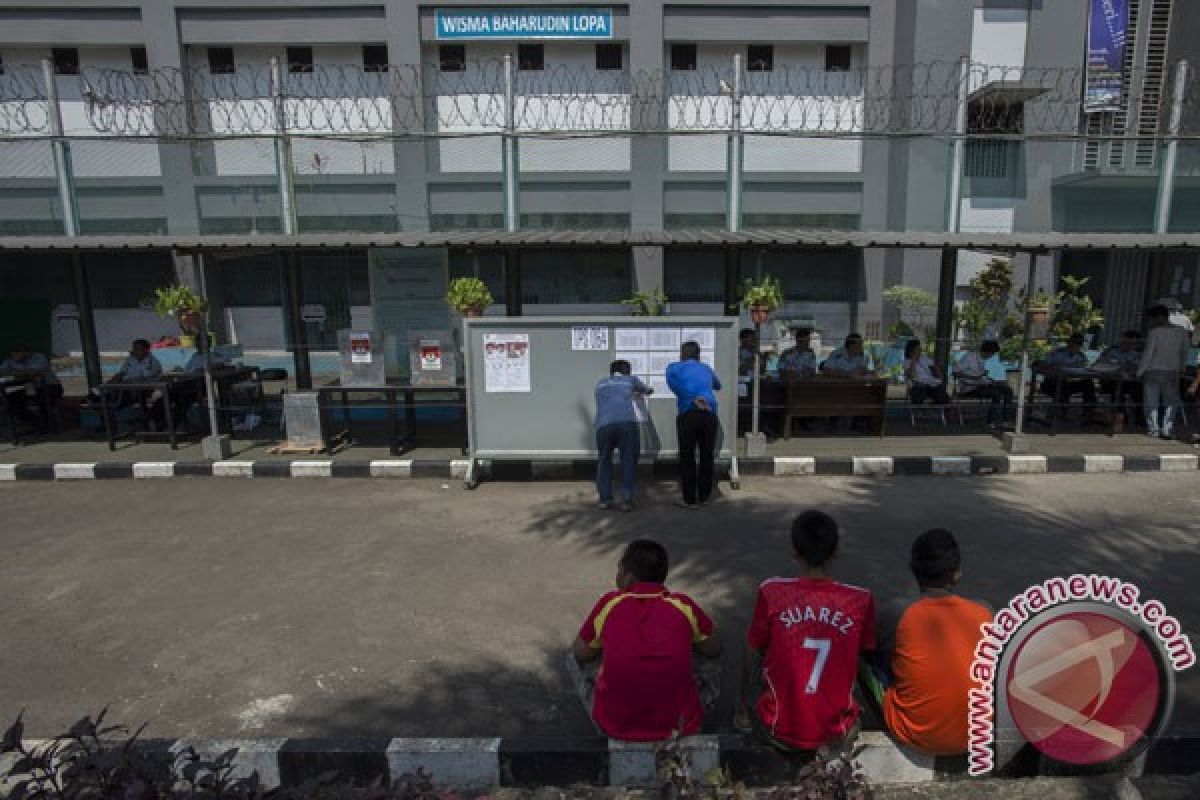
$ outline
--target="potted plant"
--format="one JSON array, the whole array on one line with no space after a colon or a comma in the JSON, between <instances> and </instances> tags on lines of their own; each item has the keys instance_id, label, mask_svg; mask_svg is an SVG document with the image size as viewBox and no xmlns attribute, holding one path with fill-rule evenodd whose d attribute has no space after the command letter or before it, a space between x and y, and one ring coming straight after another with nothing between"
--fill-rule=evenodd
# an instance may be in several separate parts
<instances>
[{"instance_id":1,"label":"potted plant","mask_svg":"<svg viewBox=\"0 0 1200 800\"><path fill-rule=\"evenodd\" d=\"M757 325L761 324L766 321L769 313L783 305L783 295L780 282L776 279L769 275L764 275L762 279L757 283L747 279L744 286L741 305L750 310L751 320Z\"/></svg>"},{"instance_id":2,"label":"potted plant","mask_svg":"<svg viewBox=\"0 0 1200 800\"><path fill-rule=\"evenodd\" d=\"M155 311L161 316L172 316L176 318L181 330L180 345L186 347L195 347L195 335L201 330L204 321L203 316L208 307L206 300L187 286L178 285L156 289L153 303Z\"/></svg>"},{"instance_id":3,"label":"potted plant","mask_svg":"<svg viewBox=\"0 0 1200 800\"><path fill-rule=\"evenodd\" d=\"M482 280L474 277L459 277L450 282L446 298L447 303L465 317L481 317L484 309L493 303L494 299L487 286Z\"/></svg>"},{"instance_id":4,"label":"potted plant","mask_svg":"<svg viewBox=\"0 0 1200 800\"><path fill-rule=\"evenodd\" d=\"M1054 303L1054 297L1043 289L1039 288L1030 296L1026 298L1025 307L1027 319L1030 325L1043 325L1048 322L1050 311Z\"/></svg>"},{"instance_id":5,"label":"potted plant","mask_svg":"<svg viewBox=\"0 0 1200 800\"><path fill-rule=\"evenodd\" d=\"M650 291L639 290L631 297L621 301L622 304L630 307L633 316L664 316L668 299L661 288L657 287Z\"/></svg>"}]
</instances>

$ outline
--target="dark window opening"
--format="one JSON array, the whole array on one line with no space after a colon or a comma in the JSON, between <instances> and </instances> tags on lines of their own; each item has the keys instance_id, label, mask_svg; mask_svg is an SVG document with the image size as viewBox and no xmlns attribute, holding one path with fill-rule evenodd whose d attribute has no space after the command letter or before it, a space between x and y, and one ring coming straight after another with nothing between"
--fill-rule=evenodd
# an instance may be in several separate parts
<instances>
[{"instance_id":1,"label":"dark window opening","mask_svg":"<svg viewBox=\"0 0 1200 800\"><path fill-rule=\"evenodd\" d=\"M233 74L236 70L233 47L209 47L207 50L207 57L210 74Z\"/></svg>"},{"instance_id":2,"label":"dark window opening","mask_svg":"<svg viewBox=\"0 0 1200 800\"><path fill-rule=\"evenodd\" d=\"M544 69L544 46L541 44L519 44L517 53L518 69L524 71L540 71Z\"/></svg>"},{"instance_id":3,"label":"dark window opening","mask_svg":"<svg viewBox=\"0 0 1200 800\"><path fill-rule=\"evenodd\" d=\"M466 58L465 45L441 45L439 48L439 69L443 72L460 72L465 71L466 65Z\"/></svg>"},{"instance_id":4,"label":"dark window opening","mask_svg":"<svg viewBox=\"0 0 1200 800\"><path fill-rule=\"evenodd\" d=\"M597 70L621 70L623 67L623 59L622 46L617 43L600 43L595 46L595 58Z\"/></svg>"},{"instance_id":5,"label":"dark window opening","mask_svg":"<svg viewBox=\"0 0 1200 800\"><path fill-rule=\"evenodd\" d=\"M362 48L362 54L363 68L365 72L378 73L388 72L388 50L386 45L364 45Z\"/></svg>"},{"instance_id":6,"label":"dark window opening","mask_svg":"<svg viewBox=\"0 0 1200 800\"><path fill-rule=\"evenodd\" d=\"M147 51L145 47L135 47L130 49L132 70L135 75L145 75L149 73Z\"/></svg>"},{"instance_id":7,"label":"dark window opening","mask_svg":"<svg viewBox=\"0 0 1200 800\"><path fill-rule=\"evenodd\" d=\"M311 47L306 46L286 47L286 57L288 65L288 72L294 74L313 73L313 51Z\"/></svg>"},{"instance_id":8,"label":"dark window opening","mask_svg":"<svg viewBox=\"0 0 1200 800\"><path fill-rule=\"evenodd\" d=\"M53 66L55 75L78 75L80 68L79 52L77 48L52 48L52 55Z\"/></svg>"},{"instance_id":9,"label":"dark window opening","mask_svg":"<svg viewBox=\"0 0 1200 800\"><path fill-rule=\"evenodd\" d=\"M694 44L671 44L670 57L671 69L677 71L693 71L697 69L697 46Z\"/></svg>"},{"instance_id":10,"label":"dark window opening","mask_svg":"<svg viewBox=\"0 0 1200 800\"><path fill-rule=\"evenodd\" d=\"M0 75L4 75L5 74L5 70L4 65L2 54L0 54Z\"/></svg>"},{"instance_id":11,"label":"dark window opening","mask_svg":"<svg viewBox=\"0 0 1200 800\"><path fill-rule=\"evenodd\" d=\"M850 45L827 45L825 48L825 71L830 72L834 72L847 71L851 69L851 55L852 53Z\"/></svg>"},{"instance_id":12,"label":"dark window opening","mask_svg":"<svg viewBox=\"0 0 1200 800\"><path fill-rule=\"evenodd\" d=\"M754 72L768 72L773 71L773 60L774 50L773 45L749 45L747 49L747 71Z\"/></svg>"}]
</instances>

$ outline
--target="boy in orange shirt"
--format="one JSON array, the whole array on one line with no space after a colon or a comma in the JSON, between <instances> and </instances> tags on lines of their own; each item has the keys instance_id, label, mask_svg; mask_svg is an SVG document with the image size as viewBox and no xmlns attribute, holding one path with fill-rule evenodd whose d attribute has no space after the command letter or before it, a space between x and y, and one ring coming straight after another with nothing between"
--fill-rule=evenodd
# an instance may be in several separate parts
<instances>
[{"instance_id":1,"label":"boy in orange shirt","mask_svg":"<svg viewBox=\"0 0 1200 800\"><path fill-rule=\"evenodd\" d=\"M933 755L954 755L966 753L968 744L968 692L971 687L970 668L982 625L992 619L988 608L952 593L961 576L961 556L956 540L948 530L934 529L921 534L912 545L910 567L921 591L921 597L904 610L896 626L891 668L895 680L883 697L883 715L888 728L899 742Z\"/></svg>"}]
</instances>

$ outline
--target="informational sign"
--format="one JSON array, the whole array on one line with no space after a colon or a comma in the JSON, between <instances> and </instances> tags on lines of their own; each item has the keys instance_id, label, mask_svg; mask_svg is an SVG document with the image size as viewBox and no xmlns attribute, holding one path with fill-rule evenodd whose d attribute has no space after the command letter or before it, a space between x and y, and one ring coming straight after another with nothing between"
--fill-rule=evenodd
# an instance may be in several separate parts
<instances>
[{"instance_id":1,"label":"informational sign","mask_svg":"<svg viewBox=\"0 0 1200 800\"><path fill-rule=\"evenodd\" d=\"M571 331L572 341L572 351L608 351L610 345L609 328L605 326L574 326Z\"/></svg>"},{"instance_id":2,"label":"informational sign","mask_svg":"<svg viewBox=\"0 0 1200 800\"><path fill-rule=\"evenodd\" d=\"M530 349L529 335L524 333L511 334L483 334L483 345L485 360L485 392L491 393L502 392L531 392Z\"/></svg>"},{"instance_id":3,"label":"informational sign","mask_svg":"<svg viewBox=\"0 0 1200 800\"><path fill-rule=\"evenodd\" d=\"M448 282L448 251L443 248L374 248L369 251L371 297L376 329L385 336L383 347L389 372L412 370L408 349L411 331L446 330L450 328L450 313L445 299Z\"/></svg>"},{"instance_id":4,"label":"informational sign","mask_svg":"<svg viewBox=\"0 0 1200 800\"><path fill-rule=\"evenodd\" d=\"M1086 113L1112 112L1119 111L1121 107L1123 75L1128 21L1128 0L1090 0L1089 15L1086 81L1084 108Z\"/></svg>"},{"instance_id":5,"label":"informational sign","mask_svg":"<svg viewBox=\"0 0 1200 800\"><path fill-rule=\"evenodd\" d=\"M440 8L435 11L436 35L437 40L524 39L609 39L613 37L612 8L576 8L498 7L458 9Z\"/></svg>"},{"instance_id":6,"label":"informational sign","mask_svg":"<svg viewBox=\"0 0 1200 800\"><path fill-rule=\"evenodd\" d=\"M372 361L372 353L371 338L368 333L355 332L350 334L350 354L352 363L365 364L370 364Z\"/></svg>"}]
</instances>

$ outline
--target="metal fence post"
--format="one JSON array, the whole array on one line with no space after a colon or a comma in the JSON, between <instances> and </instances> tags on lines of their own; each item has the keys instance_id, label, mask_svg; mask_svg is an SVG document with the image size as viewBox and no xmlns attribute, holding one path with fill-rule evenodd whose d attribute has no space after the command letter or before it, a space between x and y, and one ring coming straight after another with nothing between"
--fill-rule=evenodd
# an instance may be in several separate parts
<instances>
[{"instance_id":1,"label":"metal fence post","mask_svg":"<svg viewBox=\"0 0 1200 800\"><path fill-rule=\"evenodd\" d=\"M1167 133L1168 137L1158 182L1154 226L1155 233L1164 234L1169 230L1178 148L1178 136L1181 122L1184 94L1186 87L1188 65L1186 60L1180 60L1176 65L1173 81L1173 95Z\"/></svg>"},{"instance_id":2,"label":"metal fence post","mask_svg":"<svg viewBox=\"0 0 1200 800\"><path fill-rule=\"evenodd\" d=\"M277 57L272 57L270 63L271 73L271 83L275 128L275 149L277 178L280 196L281 222L282 230L285 235L294 235L297 231L297 217L295 209L293 162L291 143L287 133L285 95L282 66Z\"/></svg>"},{"instance_id":3,"label":"metal fence post","mask_svg":"<svg viewBox=\"0 0 1200 800\"><path fill-rule=\"evenodd\" d=\"M729 92L731 103L730 129L727 152L727 227L730 232L740 232L742 225L742 180L743 158L743 139L741 131L742 69L742 55L738 53L733 55L733 67L732 84Z\"/></svg>"},{"instance_id":4,"label":"metal fence post","mask_svg":"<svg viewBox=\"0 0 1200 800\"><path fill-rule=\"evenodd\" d=\"M46 88L48 118L53 138L51 145L55 167L58 191L63 214L64 232L67 236L74 237L79 235L79 220L77 200L75 189L70 144L65 138L59 97L53 63L50 58L42 59L42 65Z\"/></svg>"},{"instance_id":5,"label":"metal fence post","mask_svg":"<svg viewBox=\"0 0 1200 800\"><path fill-rule=\"evenodd\" d=\"M960 59L958 93L948 192L947 231L951 233L957 233L960 225L962 178L965 148L969 80L970 76L970 61L966 56Z\"/></svg>"},{"instance_id":6,"label":"metal fence post","mask_svg":"<svg viewBox=\"0 0 1200 800\"><path fill-rule=\"evenodd\" d=\"M506 231L515 232L520 228L519 209L519 178L518 143L515 135L516 127L515 113L516 90L513 58L511 53L505 53L504 60L504 131L502 137L502 162L504 189L504 218Z\"/></svg>"}]
</instances>

